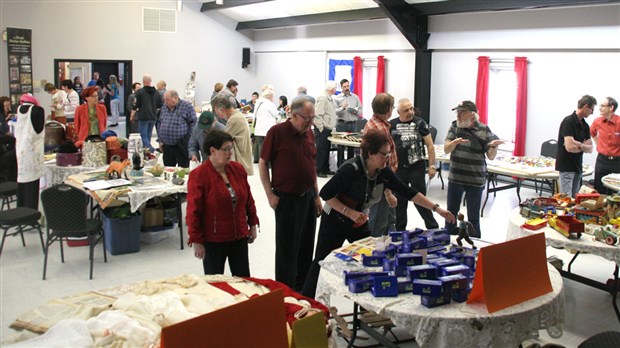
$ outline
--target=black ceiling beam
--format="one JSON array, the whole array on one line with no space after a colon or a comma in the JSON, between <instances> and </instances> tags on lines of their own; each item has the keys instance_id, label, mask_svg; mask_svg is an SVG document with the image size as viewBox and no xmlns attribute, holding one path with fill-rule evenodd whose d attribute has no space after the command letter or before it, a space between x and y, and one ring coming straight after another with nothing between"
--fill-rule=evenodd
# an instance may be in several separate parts
<instances>
[{"instance_id":1,"label":"black ceiling beam","mask_svg":"<svg viewBox=\"0 0 620 348\"><path fill-rule=\"evenodd\" d=\"M493 11L510 10L529 9L550 8L568 6L591 5L611 3L616 3L620 2L619 0L500 0L502 1L480 0L465 1L457 0L442 1L423 3L415 3L410 5L418 11L420 15L434 15L469 12ZM375 0L382 2L392 2L390 1Z\"/></svg>"},{"instance_id":2,"label":"black ceiling beam","mask_svg":"<svg viewBox=\"0 0 620 348\"><path fill-rule=\"evenodd\" d=\"M428 17L420 14L417 10L415 6L409 5L405 0L375 0L379 7L412 45L417 50L426 50L428 38L429 37L427 25L428 25Z\"/></svg>"},{"instance_id":3,"label":"black ceiling beam","mask_svg":"<svg viewBox=\"0 0 620 348\"><path fill-rule=\"evenodd\" d=\"M367 9L332 12L308 15L288 17L270 19L253 21L239 22L236 28L237 31L244 30L248 30L267 29L287 27L307 25L334 23L353 21L377 19L386 17L385 13L380 8L371 8Z\"/></svg>"},{"instance_id":4,"label":"black ceiling beam","mask_svg":"<svg viewBox=\"0 0 620 348\"><path fill-rule=\"evenodd\" d=\"M247 5L258 3L267 2L273 0L224 0L222 5L217 5L215 1L209 2L204 2L201 7L201 12L204 12L212 10L217 10Z\"/></svg>"}]
</instances>

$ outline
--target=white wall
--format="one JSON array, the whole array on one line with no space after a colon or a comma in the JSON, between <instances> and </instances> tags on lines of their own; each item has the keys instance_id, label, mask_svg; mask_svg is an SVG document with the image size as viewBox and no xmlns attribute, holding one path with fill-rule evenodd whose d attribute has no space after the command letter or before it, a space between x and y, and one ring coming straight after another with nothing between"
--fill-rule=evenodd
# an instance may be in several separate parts
<instances>
[{"instance_id":1,"label":"white wall","mask_svg":"<svg viewBox=\"0 0 620 348\"><path fill-rule=\"evenodd\" d=\"M529 11L515 11L493 14L486 13L437 16L430 19L429 26L431 33L429 48L434 49L433 58L430 120L438 129L437 143L443 142L450 122L456 118L451 109L464 99L475 100L477 67L477 57L482 55L494 58L507 58L512 59L516 56L528 56L528 118L525 155L539 155L541 142L557 137L560 121L575 109L577 102L582 95L589 94L600 100L604 96L620 97L617 86L620 78L620 5L600 6ZM595 154L585 154L584 163L595 164ZM597 109L587 120L590 124L599 113Z\"/></svg>"},{"instance_id":2,"label":"white wall","mask_svg":"<svg viewBox=\"0 0 620 348\"><path fill-rule=\"evenodd\" d=\"M182 94L192 71L196 71L197 80L196 103L209 99L215 82L225 82L234 77L240 84L240 95L249 95L254 84L254 74L248 69L241 69L242 47L253 47L252 40L234 30L235 23L228 23L214 15L207 15L199 12L201 2L184 2L183 11L177 13L177 33L142 33L142 7L176 9L176 1L154 1L148 2L126 1L117 3L90 0L77 2L55 1L0 1L1 30L11 27L32 29L33 55L33 76L35 80L54 80L53 60L57 58L76 59L133 60L133 81L141 81L143 73L150 73L155 81L162 79L167 82L168 89L178 89ZM0 95L8 95L6 43L2 42L0 58ZM49 96L42 89L34 94L47 107Z\"/></svg>"},{"instance_id":3,"label":"white wall","mask_svg":"<svg viewBox=\"0 0 620 348\"><path fill-rule=\"evenodd\" d=\"M397 98L412 98L414 89L415 51L405 38L388 19L370 21L256 31L255 35L256 79L259 83L274 83L278 95L283 94L290 98L296 94L297 87L304 84L310 95L318 96L323 90L328 78L329 59L352 59L357 56L376 60L377 56L382 55L386 57L386 90ZM364 96L364 103L369 104L374 96Z\"/></svg>"}]
</instances>

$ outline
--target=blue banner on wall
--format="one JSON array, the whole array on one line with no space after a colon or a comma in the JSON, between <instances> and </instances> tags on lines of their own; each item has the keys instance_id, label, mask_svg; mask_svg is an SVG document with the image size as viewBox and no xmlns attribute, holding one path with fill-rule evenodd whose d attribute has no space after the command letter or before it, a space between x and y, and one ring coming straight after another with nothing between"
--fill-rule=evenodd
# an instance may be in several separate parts
<instances>
[{"instance_id":1,"label":"blue banner on wall","mask_svg":"<svg viewBox=\"0 0 620 348\"><path fill-rule=\"evenodd\" d=\"M335 81L337 85L337 90L336 94L342 93L341 92L340 82L343 78L349 80L351 88L351 92L354 93L353 86L354 86L353 79L353 60L339 60L329 59L329 80Z\"/></svg>"}]
</instances>

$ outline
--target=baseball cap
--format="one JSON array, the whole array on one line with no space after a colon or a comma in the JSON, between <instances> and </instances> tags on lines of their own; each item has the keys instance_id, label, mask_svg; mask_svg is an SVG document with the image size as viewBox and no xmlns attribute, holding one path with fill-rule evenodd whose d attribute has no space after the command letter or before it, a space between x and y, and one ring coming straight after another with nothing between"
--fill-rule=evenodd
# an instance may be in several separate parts
<instances>
[{"instance_id":1,"label":"baseball cap","mask_svg":"<svg viewBox=\"0 0 620 348\"><path fill-rule=\"evenodd\" d=\"M198 128L201 129L207 129L211 128L211 127L214 122L215 118L212 112L208 111L202 112L199 117L198 124Z\"/></svg>"},{"instance_id":2,"label":"baseball cap","mask_svg":"<svg viewBox=\"0 0 620 348\"><path fill-rule=\"evenodd\" d=\"M474 102L467 100L460 103L460 104L452 109L452 111L457 110L463 110L467 111L478 112L478 110Z\"/></svg>"}]
</instances>

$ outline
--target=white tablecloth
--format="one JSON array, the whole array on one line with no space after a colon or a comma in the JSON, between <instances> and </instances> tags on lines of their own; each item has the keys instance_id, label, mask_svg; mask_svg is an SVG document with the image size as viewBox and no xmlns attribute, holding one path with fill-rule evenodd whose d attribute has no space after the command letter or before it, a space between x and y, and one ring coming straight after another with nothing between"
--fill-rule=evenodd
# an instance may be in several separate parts
<instances>
[{"instance_id":1,"label":"white tablecloth","mask_svg":"<svg viewBox=\"0 0 620 348\"><path fill-rule=\"evenodd\" d=\"M546 329L551 337L561 337L564 318L564 302L563 281L558 271L549 264L549 272L553 290L552 292L529 301L489 314L483 304L470 305L456 302L433 308L427 308L421 305L419 296L411 294L402 294L395 298L374 298L370 292L356 294L350 293L344 283L342 270L364 268L358 262L347 263L331 255L323 261L317 288L317 300L329 305L330 294L337 294L353 301L368 309L390 318L397 327L404 329L415 338L417 343L423 347L515 347L525 340L538 337L540 329Z\"/></svg>"},{"instance_id":2,"label":"white tablecloth","mask_svg":"<svg viewBox=\"0 0 620 348\"><path fill-rule=\"evenodd\" d=\"M557 248L565 248L597 255L613 262L620 266L620 247L616 246L611 246L603 242L595 241L593 236L583 233L579 239L569 239L559 232L548 226L536 231L532 231L521 227L527 219L523 218L519 213L519 208L516 208L511 211L507 235L507 240L516 239L536 233L544 233L547 245Z\"/></svg>"}]
</instances>

